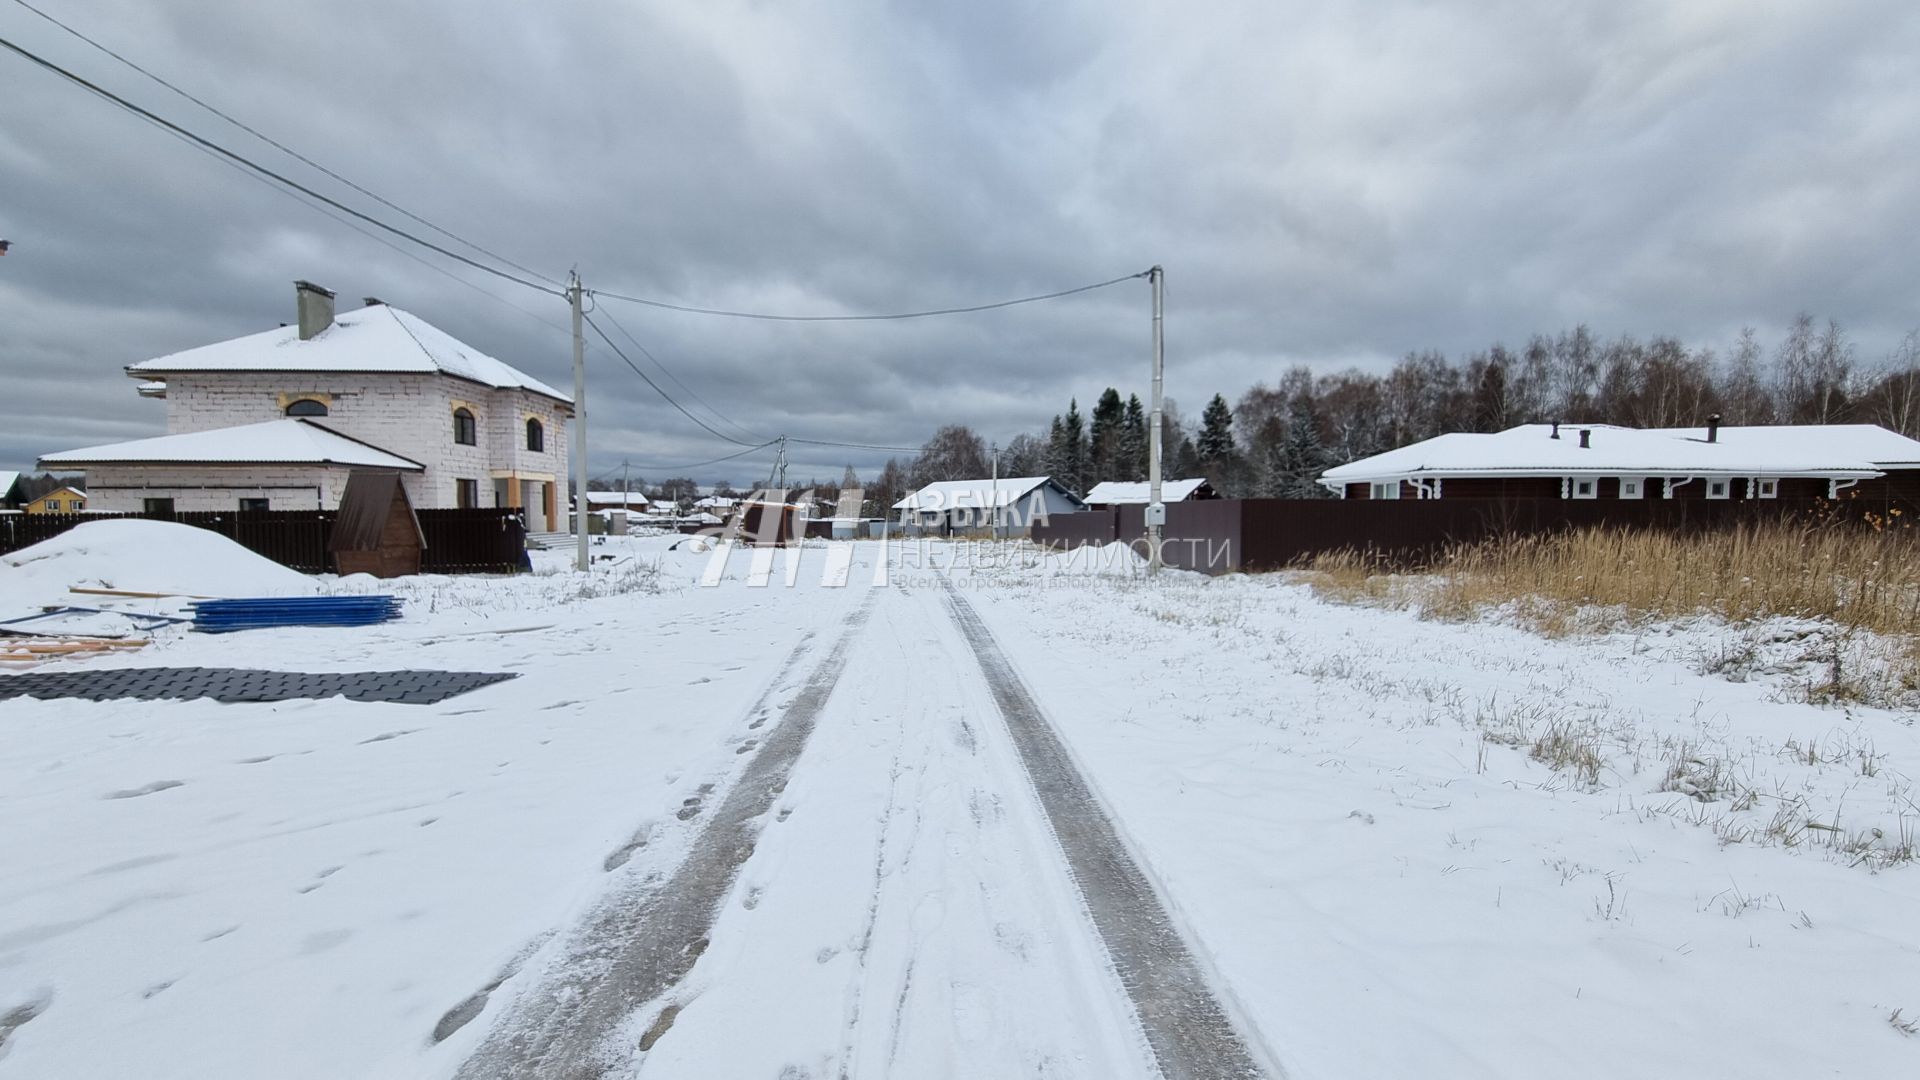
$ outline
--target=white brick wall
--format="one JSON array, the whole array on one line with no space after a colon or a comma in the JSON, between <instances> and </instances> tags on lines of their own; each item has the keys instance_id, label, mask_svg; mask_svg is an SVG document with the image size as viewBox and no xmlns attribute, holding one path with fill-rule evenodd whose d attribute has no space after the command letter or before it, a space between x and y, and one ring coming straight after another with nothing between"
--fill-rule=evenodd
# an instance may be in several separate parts
<instances>
[{"instance_id":1,"label":"white brick wall","mask_svg":"<svg viewBox=\"0 0 1920 1080\"><path fill-rule=\"evenodd\" d=\"M403 474L408 492L418 509L455 507L457 479L475 480L479 506L494 506L494 471L547 475L563 486L568 465L566 421L559 403L524 390L500 390L439 374L354 374L238 372L230 373L174 373L167 378L168 429L171 434L283 419L285 401L309 394L328 400L329 415L316 421L331 429L426 465L422 474ZM457 403L470 409L476 417L477 446L466 446L454 442L453 413ZM538 416L545 427L545 451L536 453L526 450L524 420L528 416ZM337 504L337 491L328 505Z\"/></svg>"},{"instance_id":2,"label":"white brick wall","mask_svg":"<svg viewBox=\"0 0 1920 1080\"><path fill-rule=\"evenodd\" d=\"M109 512L140 512L146 498L173 498L176 511L236 511L242 498L267 498L272 510L305 510L337 507L351 469L334 466L286 466L162 467L94 466L87 470L91 509Z\"/></svg>"}]
</instances>

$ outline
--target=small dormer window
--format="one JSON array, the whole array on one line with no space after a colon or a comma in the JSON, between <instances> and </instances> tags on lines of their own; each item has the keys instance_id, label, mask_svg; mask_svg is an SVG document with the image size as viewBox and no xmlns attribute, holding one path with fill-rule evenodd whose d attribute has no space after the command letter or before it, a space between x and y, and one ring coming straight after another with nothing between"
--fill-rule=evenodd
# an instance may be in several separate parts
<instances>
[{"instance_id":1,"label":"small dormer window","mask_svg":"<svg viewBox=\"0 0 1920 1080\"><path fill-rule=\"evenodd\" d=\"M473 413L462 406L454 410L453 416L454 438L456 444L472 446L477 444L477 432L475 419Z\"/></svg>"},{"instance_id":2,"label":"small dormer window","mask_svg":"<svg viewBox=\"0 0 1920 1080\"><path fill-rule=\"evenodd\" d=\"M544 425L536 418L529 418L526 422L526 449L530 452L544 452Z\"/></svg>"},{"instance_id":3,"label":"small dormer window","mask_svg":"<svg viewBox=\"0 0 1920 1080\"><path fill-rule=\"evenodd\" d=\"M285 415L289 417L299 418L304 417L325 417L329 415L329 408L327 404L318 400L307 398L293 401L286 406Z\"/></svg>"}]
</instances>

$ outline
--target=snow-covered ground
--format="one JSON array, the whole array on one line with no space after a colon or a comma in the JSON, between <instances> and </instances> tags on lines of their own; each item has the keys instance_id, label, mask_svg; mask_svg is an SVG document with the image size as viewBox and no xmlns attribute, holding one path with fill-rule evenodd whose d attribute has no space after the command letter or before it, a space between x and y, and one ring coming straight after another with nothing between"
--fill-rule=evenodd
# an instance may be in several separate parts
<instances>
[{"instance_id":1,"label":"snow-covered ground","mask_svg":"<svg viewBox=\"0 0 1920 1080\"><path fill-rule=\"evenodd\" d=\"M530 577L408 580L406 617L381 627L198 635L174 629L132 655L48 665L197 664L321 671L421 667L514 671L521 677L437 705L0 700L0 1077L420 1077L554 1075L767 1077L1152 1077L1162 1047L1124 950L1089 912L1097 884L1076 876L1003 713L1005 678L988 675L957 621L953 588L997 644L1143 872L1253 1058L1294 1077L1900 1076L1918 1071L1920 870L1911 863L1920 736L1906 714L1794 704L1766 672L1732 682L1701 660L1736 632L1700 625L1551 641L1506 625L1429 623L1405 612L1330 604L1280 576L1209 579L989 547L936 544L885 553L878 542L732 554L720 574L713 556L652 537L608 540L590 576L565 570L566 552L541 553ZM85 579L152 591L215 591L205 574L160 581L152 540L134 557L110 543L64 570L0 566L0 618ZM540 1072L499 1048L543 1027L587 1039L593 1067ZM256 566L231 585L373 592L385 583L279 578ZM663 961L618 933L621 918L689 940ZM674 890L714 889L713 910L679 911ZM744 843L710 850L736 824Z\"/></svg>"}]
</instances>

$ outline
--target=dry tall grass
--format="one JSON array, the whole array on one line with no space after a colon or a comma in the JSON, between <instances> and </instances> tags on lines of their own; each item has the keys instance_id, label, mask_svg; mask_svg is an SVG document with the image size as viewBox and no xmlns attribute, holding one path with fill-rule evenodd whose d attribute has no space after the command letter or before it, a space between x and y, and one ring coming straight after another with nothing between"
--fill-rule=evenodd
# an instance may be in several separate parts
<instances>
[{"instance_id":1,"label":"dry tall grass","mask_svg":"<svg viewBox=\"0 0 1920 1080\"><path fill-rule=\"evenodd\" d=\"M1498 539L1448 550L1423 576L1396 575L1351 552L1323 555L1303 564L1309 582L1333 599L1416 607L1430 617L1464 621L1496 608L1542 632L1556 634L1628 620L1714 615L1736 625L1779 617L1818 620L1830 626L1831 674L1825 681L1828 697L1850 698L1842 657L1856 636L1873 635L1895 647L1892 668L1878 671L1878 681L1897 693L1920 687L1920 538L1913 529L1776 523L1694 535L1652 530L1601 529Z\"/></svg>"},{"instance_id":2,"label":"dry tall grass","mask_svg":"<svg viewBox=\"0 0 1920 1080\"><path fill-rule=\"evenodd\" d=\"M1920 550L1911 531L1772 524L1706 534L1606 529L1499 539L1449 550L1432 569L1420 605L1438 617L1465 616L1489 606L1530 599L1574 607L1617 608L1633 614L1672 617L1711 612L1735 623L1780 616L1828 619L1841 626L1891 635L1920 635ZM1399 583L1361 557L1346 552L1317 557L1304 566L1330 588L1387 598Z\"/></svg>"}]
</instances>

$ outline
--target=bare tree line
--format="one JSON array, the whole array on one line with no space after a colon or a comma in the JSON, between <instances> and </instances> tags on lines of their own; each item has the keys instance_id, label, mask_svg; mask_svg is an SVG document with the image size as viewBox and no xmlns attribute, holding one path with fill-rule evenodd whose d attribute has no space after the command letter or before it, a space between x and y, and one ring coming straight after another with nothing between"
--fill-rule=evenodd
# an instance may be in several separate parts
<instances>
[{"instance_id":1,"label":"bare tree line","mask_svg":"<svg viewBox=\"0 0 1920 1080\"><path fill-rule=\"evenodd\" d=\"M1167 478L1206 477L1226 496L1317 497L1328 495L1313 480L1325 468L1449 432L1495 432L1520 424L1559 421L1650 428L1701 426L1716 413L1729 425L1872 423L1920 439L1920 330L1911 331L1880 363L1861 364L1856 345L1839 324L1802 314L1770 348L1749 328L1726 348L1690 347L1672 337L1600 339L1585 325L1558 334L1533 336L1517 350L1500 343L1453 358L1433 349L1410 352L1383 374L1350 369L1318 375L1302 364L1246 389L1233 404L1217 393L1192 423L1168 400L1163 429ZM912 457L891 459L864 483L849 465L839 484L808 483L829 499L842 487L864 487L869 513L880 513L926 482L987 477L996 459L1001 477L1049 475L1081 494L1100 481L1146 479L1147 419L1140 398L1108 387L1084 415L1076 398L1043 430L1018 434L998 447L964 424L943 426ZM697 485L682 477L646 489L690 501Z\"/></svg>"}]
</instances>

